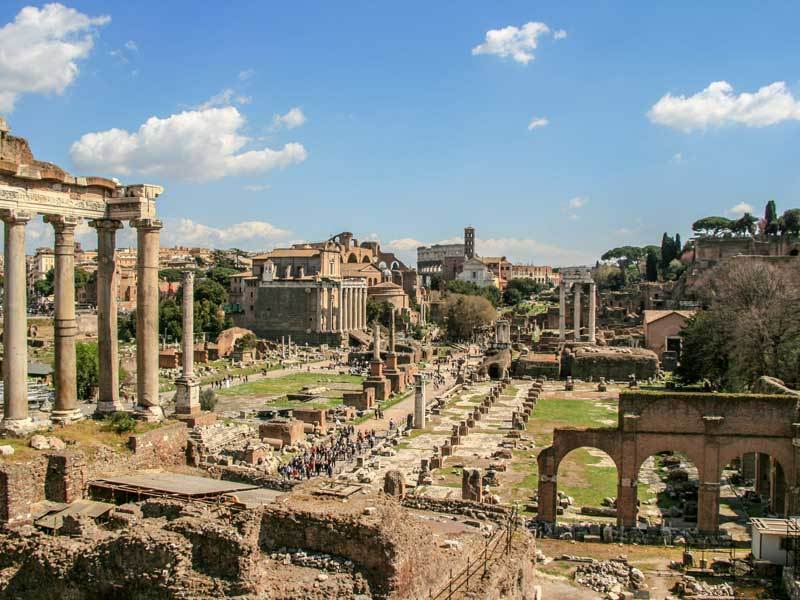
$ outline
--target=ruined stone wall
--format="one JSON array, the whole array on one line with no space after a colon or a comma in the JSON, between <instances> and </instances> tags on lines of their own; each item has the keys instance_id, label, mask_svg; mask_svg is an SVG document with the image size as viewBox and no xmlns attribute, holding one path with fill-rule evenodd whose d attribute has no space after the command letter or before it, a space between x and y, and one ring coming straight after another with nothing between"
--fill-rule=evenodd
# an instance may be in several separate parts
<instances>
[{"instance_id":1,"label":"ruined stone wall","mask_svg":"<svg viewBox=\"0 0 800 600\"><path fill-rule=\"evenodd\" d=\"M116 452L104 447L97 448L90 458L80 451L68 450L43 454L29 461L0 463L0 525L17 526L31 521L31 505L46 499L58 502L69 502L81 498L87 482L104 475L127 473L137 469L158 468L186 463L186 448L188 437L188 428L182 423L177 423L130 437L132 452Z\"/></svg>"},{"instance_id":2,"label":"ruined stone wall","mask_svg":"<svg viewBox=\"0 0 800 600\"><path fill-rule=\"evenodd\" d=\"M493 505L466 500L456 499L444 499L420 496L405 496L402 501L403 507L449 514L457 514L479 518L485 518L503 523L508 517L509 509L501 505Z\"/></svg>"},{"instance_id":3,"label":"ruined stone wall","mask_svg":"<svg viewBox=\"0 0 800 600\"><path fill-rule=\"evenodd\" d=\"M637 427L638 431L673 433L677 431L684 433L706 434L707 425L703 417L717 416L722 417L714 428L714 435L742 435L793 438L792 422L797 422L797 397L791 396L752 394L718 394L675 392L623 391L620 395L620 425L624 415L630 413L639 415Z\"/></svg>"},{"instance_id":4,"label":"ruined stone wall","mask_svg":"<svg viewBox=\"0 0 800 600\"><path fill-rule=\"evenodd\" d=\"M283 547L326 553L353 561L369 583L373 596L402 599L426 597L431 584L440 581L446 565L437 563L437 556L441 556L431 538L430 531L415 524L395 501L385 498L377 499L371 516L350 512L343 514L317 508L307 510L280 506L264 508L259 545L264 551L271 551Z\"/></svg>"},{"instance_id":5,"label":"ruined stone wall","mask_svg":"<svg viewBox=\"0 0 800 600\"><path fill-rule=\"evenodd\" d=\"M649 379L658 373L658 358L653 352L646 350L639 350L628 353L613 353L580 351L562 358L562 375L586 380L590 378L597 379L604 377L608 380L626 381L632 373L639 380Z\"/></svg>"},{"instance_id":6,"label":"ruined stone wall","mask_svg":"<svg viewBox=\"0 0 800 600\"><path fill-rule=\"evenodd\" d=\"M186 448L188 443L189 429L184 423L175 423L148 432L132 435L129 441L129 446L134 455L134 462L138 464L150 464L164 466L186 463Z\"/></svg>"},{"instance_id":7,"label":"ruined stone wall","mask_svg":"<svg viewBox=\"0 0 800 600\"><path fill-rule=\"evenodd\" d=\"M45 457L40 457L35 460L24 463L8 463L0 465L0 524L16 525L31 521L31 505L44 499L45 481L47 470L47 461Z\"/></svg>"}]
</instances>

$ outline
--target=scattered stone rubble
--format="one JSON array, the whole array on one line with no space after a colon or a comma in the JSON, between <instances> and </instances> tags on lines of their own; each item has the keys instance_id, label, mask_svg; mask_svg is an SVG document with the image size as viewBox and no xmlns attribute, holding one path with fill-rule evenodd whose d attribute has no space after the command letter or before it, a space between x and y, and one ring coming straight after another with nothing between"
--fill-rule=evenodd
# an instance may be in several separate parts
<instances>
[{"instance_id":1,"label":"scattered stone rubble","mask_svg":"<svg viewBox=\"0 0 800 600\"><path fill-rule=\"evenodd\" d=\"M734 587L728 583L723 583L715 585L709 584L690 576L683 576L680 581L675 584L673 591L679 596L685 598L726 598L731 599L736 598Z\"/></svg>"},{"instance_id":2,"label":"scattered stone rubble","mask_svg":"<svg viewBox=\"0 0 800 600\"><path fill-rule=\"evenodd\" d=\"M577 569L574 577L576 582L597 592L602 593L610 600L617 600L622 597L623 592L629 590L641 590L647 588L644 574L638 569L629 565L626 557L603 561L578 557L562 556L562 560L575 560L583 562Z\"/></svg>"}]
</instances>

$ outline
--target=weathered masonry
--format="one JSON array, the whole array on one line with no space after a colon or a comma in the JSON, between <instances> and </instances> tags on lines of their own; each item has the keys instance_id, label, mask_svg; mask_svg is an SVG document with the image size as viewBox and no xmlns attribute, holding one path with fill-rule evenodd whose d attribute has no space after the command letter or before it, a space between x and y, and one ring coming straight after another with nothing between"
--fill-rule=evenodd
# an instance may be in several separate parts
<instances>
[{"instance_id":1,"label":"weathered masonry","mask_svg":"<svg viewBox=\"0 0 800 600\"><path fill-rule=\"evenodd\" d=\"M789 395L646 392L621 392L617 428L555 429L552 446L543 449L538 458L539 482L539 521L555 522L557 503L557 475L560 462L572 450L582 447L597 448L607 453L615 463L618 476L617 510L619 524L626 527L635 526L637 517L637 480L640 467L648 457L663 451L681 452L697 467L699 479L697 528L701 533L714 535L718 530L721 471L736 458L750 464L754 453L756 466L763 471L755 480L765 480L771 506L776 513L795 514L800 507L797 470L800 465L800 426L797 398Z\"/></svg>"},{"instance_id":2,"label":"weathered masonry","mask_svg":"<svg viewBox=\"0 0 800 600\"><path fill-rule=\"evenodd\" d=\"M0 216L4 223L5 280L3 305L4 335L3 377L4 383L4 413L0 429L21 434L31 427L27 397L27 312L25 258L25 229L31 219L40 214L54 227L55 239L55 370L56 396L52 420L66 423L81 417L77 404L75 338L76 333L74 275L75 228L84 219L97 231L98 241L97 295L98 299L99 397L97 412L107 413L123 409L119 399L118 370L117 307L115 276L115 237L124 220L137 230L138 249L137 272L137 414L149 420L163 417L158 394L158 263L161 222L156 219L155 200L164 190L158 186L145 184L122 186L117 181L100 177L73 177L54 164L36 160L25 139L9 135L9 126L0 118Z\"/></svg>"}]
</instances>

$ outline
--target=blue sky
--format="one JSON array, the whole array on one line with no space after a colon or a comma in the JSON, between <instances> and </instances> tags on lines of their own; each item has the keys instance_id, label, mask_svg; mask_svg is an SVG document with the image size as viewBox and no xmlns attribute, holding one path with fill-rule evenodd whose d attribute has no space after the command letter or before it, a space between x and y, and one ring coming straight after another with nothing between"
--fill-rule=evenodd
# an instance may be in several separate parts
<instances>
[{"instance_id":1,"label":"blue sky","mask_svg":"<svg viewBox=\"0 0 800 600\"><path fill-rule=\"evenodd\" d=\"M416 244L455 238L468 223L477 228L479 254L505 254L515 260L562 265L593 261L609 246L657 243L665 230L687 236L692 220L750 205L760 214L767 199L774 198L781 209L799 205L800 39L796 30L800 7L791 3L690 3L378 2L70 2L57 7L6 0L0 10L0 51L13 50L11 57L0 58L0 109L16 134L28 137L37 157L56 162L75 174L116 176L128 183L144 181L165 185L158 209L165 222L164 241L259 249L351 230L360 238L375 237L410 258ZM31 244L45 243L49 231L32 227Z\"/></svg>"}]
</instances>

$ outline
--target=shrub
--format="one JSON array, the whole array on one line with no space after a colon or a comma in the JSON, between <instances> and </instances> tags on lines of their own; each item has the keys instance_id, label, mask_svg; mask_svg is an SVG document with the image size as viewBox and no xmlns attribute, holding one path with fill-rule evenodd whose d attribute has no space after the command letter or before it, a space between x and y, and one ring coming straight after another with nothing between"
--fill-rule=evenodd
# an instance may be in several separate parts
<instances>
[{"instance_id":1,"label":"shrub","mask_svg":"<svg viewBox=\"0 0 800 600\"><path fill-rule=\"evenodd\" d=\"M215 393L213 389L205 389L200 392L200 406L203 411L213 411L217 403L217 398Z\"/></svg>"},{"instance_id":2,"label":"shrub","mask_svg":"<svg viewBox=\"0 0 800 600\"><path fill-rule=\"evenodd\" d=\"M108 427L117 434L121 434L134 431L136 427L136 421L130 413L120 411L114 413L107 419Z\"/></svg>"}]
</instances>

